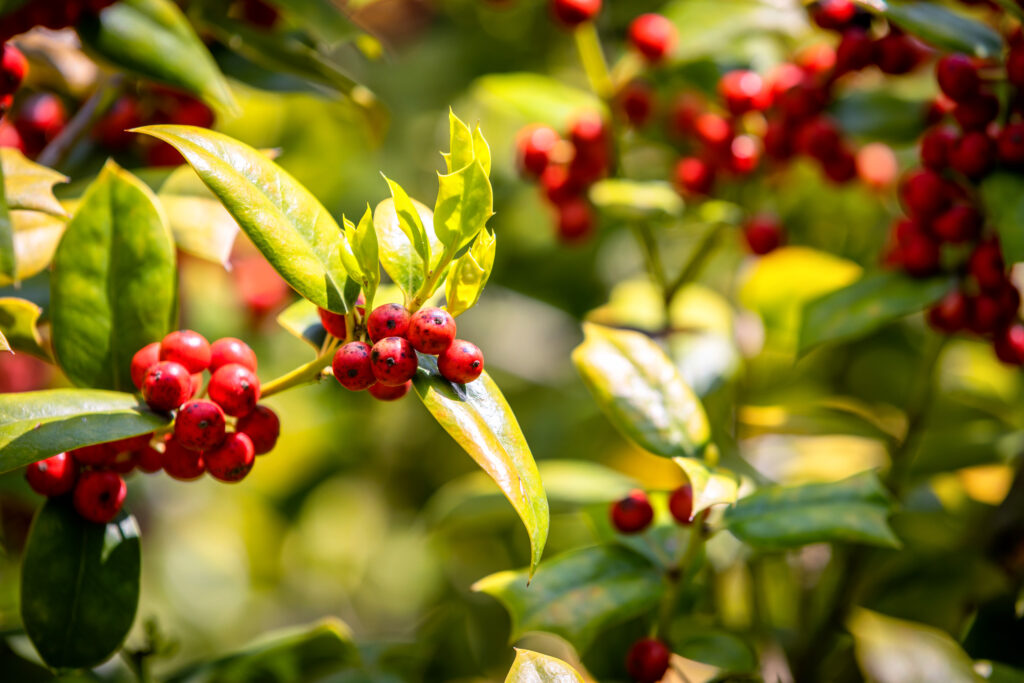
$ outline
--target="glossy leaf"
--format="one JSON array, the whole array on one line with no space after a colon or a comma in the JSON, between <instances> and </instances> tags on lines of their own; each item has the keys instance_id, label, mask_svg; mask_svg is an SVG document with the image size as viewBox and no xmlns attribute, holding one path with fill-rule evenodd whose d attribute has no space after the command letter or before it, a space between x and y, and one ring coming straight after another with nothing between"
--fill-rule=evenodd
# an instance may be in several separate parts
<instances>
[{"instance_id":1,"label":"glossy leaf","mask_svg":"<svg viewBox=\"0 0 1024 683\"><path fill-rule=\"evenodd\" d=\"M490 182L480 162L475 160L470 165L446 175L439 175L439 188L434 209L434 231L441 243L450 249L456 249L469 243L485 225L487 221L493 214L493 196Z\"/></svg>"},{"instance_id":2,"label":"glossy leaf","mask_svg":"<svg viewBox=\"0 0 1024 683\"><path fill-rule=\"evenodd\" d=\"M719 468L710 468L701 461L693 458L676 457L675 461L686 474L693 491L693 502L691 518L700 512L715 504L733 504L737 499L739 483L737 477L729 471Z\"/></svg>"},{"instance_id":3,"label":"glossy leaf","mask_svg":"<svg viewBox=\"0 0 1024 683\"><path fill-rule=\"evenodd\" d=\"M314 349L319 350L325 341L327 334L321 323L317 307L304 299L300 299L287 307L277 316L278 323L290 333L311 345Z\"/></svg>"},{"instance_id":4,"label":"glossy leaf","mask_svg":"<svg viewBox=\"0 0 1024 683\"><path fill-rule=\"evenodd\" d=\"M999 34L987 25L934 3L928 2L885 2L881 0L875 0L867 5L878 10L889 20L903 30L920 38L934 47L951 51L961 52L981 58L992 58L1002 54L1003 42Z\"/></svg>"},{"instance_id":5,"label":"glossy leaf","mask_svg":"<svg viewBox=\"0 0 1024 683\"><path fill-rule=\"evenodd\" d=\"M473 136L474 156L480 163L486 175L490 176L492 164L492 157L490 147L485 139L479 126L473 129Z\"/></svg>"},{"instance_id":6,"label":"glossy leaf","mask_svg":"<svg viewBox=\"0 0 1024 683\"><path fill-rule=\"evenodd\" d=\"M610 216L623 220L667 219L681 215L685 204L678 193L668 183L659 181L637 181L622 179L606 179L597 182L590 188L589 196L593 204L599 209Z\"/></svg>"},{"instance_id":7,"label":"glossy leaf","mask_svg":"<svg viewBox=\"0 0 1024 683\"><path fill-rule=\"evenodd\" d=\"M432 250L430 241L427 235L425 225L410 197L400 185L384 176L386 182L392 195L393 205L397 218L398 226L412 245L419 260L420 266L424 271L425 276L426 264L430 263Z\"/></svg>"},{"instance_id":8,"label":"glossy leaf","mask_svg":"<svg viewBox=\"0 0 1024 683\"><path fill-rule=\"evenodd\" d=\"M391 279L408 297L412 297L421 287L425 278L425 268L410 239L402 228L395 206L394 200L389 198L379 203L375 209L373 218L379 246L380 261L385 271ZM412 204L425 230L432 254L439 256L444 249L433 232L433 213L428 207L412 199Z\"/></svg>"},{"instance_id":9,"label":"glossy leaf","mask_svg":"<svg viewBox=\"0 0 1024 683\"><path fill-rule=\"evenodd\" d=\"M226 81L203 43L179 8L170 0L122 0L97 15L87 14L76 27L86 49L114 65L137 75L183 89L202 98L211 104L227 110L236 110L237 106Z\"/></svg>"},{"instance_id":10,"label":"glossy leaf","mask_svg":"<svg viewBox=\"0 0 1024 683\"><path fill-rule=\"evenodd\" d=\"M516 648L516 656L504 683L584 683L583 678L571 665L557 658L528 650Z\"/></svg>"},{"instance_id":11,"label":"glossy leaf","mask_svg":"<svg viewBox=\"0 0 1024 683\"><path fill-rule=\"evenodd\" d=\"M171 330L176 317L177 288L174 243L151 190L132 175L109 161L95 181L89 186L57 249L51 281L51 317L54 355L65 374L78 386L133 391L130 373L131 357L144 345L159 340Z\"/></svg>"},{"instance_id":12,"label":"glossy leaf","mask_svg":"<svg viewBox=\"0 0 1024 683\"><path fill-rule=\"evenodd\" d=\"M238 223L191 169L186 166L181 166L172 171L160 185L157 194L165 213L176 244L183 251L200 258L219 264L227 264L239 230Z\"/></svg>"},{"instance_id":13,"label":"glossy leaf","mask_svg":"<svg viewBox=\"0 0 1024 683\"><path fill-rule=\"evenodd\" d=\"M152 412L138 397L127 393L78 389L55 389L50 390L5 394L0 394L0 473L10 471L58 453L82 446L106 442L148 433L167 425L170 421L167 416Z\"/></svg>"},{"instance_id":14,"label":"glossy leaf","mask_svg":"<svg viewBox=\"0 0 1024 683\"><path fill-rule=\"evenodd\" d=\"M419 371L413 381L416 393L437 421L495 482L509 500L524 524L529 535L531 547L531 574L538 565L547 539L549 522L548 502L533 456L511 409L498 387L485 371L479 379L467 384L454 384L443 378L438 371L435 358L421 355Z\"/></svg>"},{"instance_id":15,"label":"glossy leaf","mask_svg":"<svg viewBox=\"0 0 1024 683\"><path fill-rule=\"evenodd\" d=\"M474 135L470 128L456 116L450 108L449 113L449 125L450 131L449 152L442 154L447 166L448 173L464 168L473 162L476 156L474 145Z\"/></svg>"},{"instance_id":16,"label":"glossy leaf","mask_svg":"<svg viewBox=\"0 0 1024 683\"><path fill-rule=\"evenodd\" d=\"M346 229L346 237L353 251L361 271L360 282L366 298L368 310L372 307L375 292L380 282L379 247L371 209L367 206L366 210L359 222L350 233Z\"/></svg>"},{"instance_id":17,"label":"glossy leaf","mask_svg":"<svg viewBox=\"0 0 1024 683\"><path fill-rule=\"evenodd\" d=\"M60 217L66 217L66 212L54 195L53 188L56 184L68 182L68 178L55 170L29 160L17 148L0 148L0 166L2 166L4 191L8 207L13 210L23 210L38 211Z\"/></svg>"},{"instance_id":18,"label":"glossy leaf","mask_svg":"<svg viewBox=\"0 0 1024 683\"><path fill-rule=\"evenodd\" d=\"M23 352L46 361L51 361L50 355L38 330L38 320L43 310L31 301L13 297L0 298L0 337L4 337L8 349L17 352Z\"/></svg>"},{"instance_id":19,"label":"glossy leaf","mask_svg":"<svg viewBox=\"0 0 1024 683\"><path fill-rule=\"evenodd\" d=\"M455 260L447 277L445 290L446 308L452 316L457 316L474 306L480 297L493 269L496 246L496 237L494 233L485 229L477 238L470 249L462 256Z\"/></svg>"},{"instance_id":20,"label":"glossy leaf","mask_svg":"<svg viewBox=\"0 0 1024 683\"><path fill-rule=\"evenodd\" d=\"M897 272L886 271L868 274L849 285L808 302L805 306L801 318L799 349L801 353L823 343L860 338L903 317L923 310L942 298L955 285L949 278L916 279Z\"/></svg>"},{"instance_id":21,"label":"glossy leaf","mask_svg":"<svg viewBox=\"0 0 1024 683\"><path fill-rule=\"evenodd\" d=\"M138 606L140 583L140 553L139 530L134 518L122 512L109 524L98 524L87 521L74 510L68 497L49 499L41 508L31 527L22 563L21 613L26 632L42 659L53 668L87 668L100 664L116 652L129 632Z\"/></svg>"},{"instance_id":22,"label":"glossy leaf","mask_svg":"<svg viewBox=\"0 0 1024 683\"><path fill-rule=\"evenodd\" d=\"M357 290L349 279L340 257L341 229L320 202L303 186L274 162L255 149L223 134L193 126L159 125L140 128L138 132L151 135L172 145L180 152L219 199L266 258L293 288L317 306L340 313L347 312L357 296Z\"/></svg>"},{"instance_id":23,"label":"glossy leaf","mask_svg":"<svg viewBox=\"0 0 1024 683\"><path fill-rule=\"evenodd\" d=\"M986 177L980 184L980 194L986 216L998 233L1001 247L1005 258L1008 263L1024 262L1024 179L1017 174L1005 172L996 172Z\"/></svg>"},{"instance_id":24,"label":"glossy leaf","mask_svg":"<svg viewBox=\"0 0 1024 683\"><path fill-rule=\"evenodd\" d=\"M530 584L526 571L503 571L481 579L472 588L497 598L510 614L512 625L511 639L515 640L532 631L543 631L563 637L583 654L596 636L605 628L646 613L658 603L665 588L659 570L646 558L624 547L615 545L600 545L572 551L558 556L542 565Z\"/></svg>"},{"instance_id":25,"label":"glossy leaf","mask_svg":"<svg viewBox=\"0 0 1024 683\"><path fill-rule=\"evenodd\" d=\"M276 681L281 680L304 681L319 680L345 669L359 664L360 656L348 627L340 620L328 618L313 625L287 629L269 633L237 652L186 667L165 679L167 683L241 683L245 681Z\"/></svg>"},{"instance_id":26,"label":"glossy leaf","mask_svg":"<svg viewBox=\"0 0 1024 683\"><path fill-rule=\"evenodd\" d=\"M862 670L869 679L878 683L928 683L941 680L946 683L974 683L979 680L971 660L956 641L947 633L934 627L894 618L864 609L857 608L846 623L853 637L855 654Z\"/></svg>"},{"instance_id":27,"label":"glossy leaf","mask_svg":"<svg viewBox=\"0 0 1024 683\"><path fill-rule=\"evenodd\" d=\"M645 335L635 332L615 329L587 323L584 327L585 339L573 352L573 361L598 404L618 429L641 447L657 455L693 457L702 453L710 438L710 428L703 406L690 388L684 383L675 366L658 345Z\"/></svg>"},{"instance_id":28,"label":"glossy leaf","mask_svg":"<svg viewBox=\"0 0 1024 683\"><path fill-rule=\"evenodd\" d=\"M705 624L694 621L686 624L687 628L672 628L670 643L672 651L683 657L719 668L724 672L733 673L750 673L755 671L758 665L757 654L752 645L739 636L729 632L710 628Z\"/></svg>"},{"instance_id":29,"label":"glossy leaf","mask_svg":"<svg viewBox=\"0 0 1024 683\"><path fill-rule=\"evenodd\" d=\"M17 265L16 279L24 280L44 270L51 263L67 222L61 218L35 211L11 210L10 215L13 224L15 261ZM12 279L0 274L0 287L12 284Z\"/></svg>"},{"instance_id":30,"label":"glossy leaf","mask_svg":"<svg viewBox=\"0 0 1024 683\"><path fill-rule=\"evenodd\" d=\"M727 509L725 516L727 528L737 537L756 548L764 550L780 550L820 542L844 542L861 543L898 548L899 542L887 523L891 505L889 494L882 486L874 472L866 472L838 482L764 487Z\"/></svg>"}]
</instances>

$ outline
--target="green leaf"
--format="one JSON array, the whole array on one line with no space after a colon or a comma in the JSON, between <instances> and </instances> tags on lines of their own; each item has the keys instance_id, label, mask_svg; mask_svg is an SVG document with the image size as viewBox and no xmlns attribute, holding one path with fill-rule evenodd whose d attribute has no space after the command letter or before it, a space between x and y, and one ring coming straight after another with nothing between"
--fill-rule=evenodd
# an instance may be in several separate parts
<instances>
[{"instance_id":1,"label":"green leaf","mask_svg":"<svg viewBox=\"0 0 1024 683\"><path fill-rule=\"evenodd\" d=\"M604 107L600 100L589 92L571 87L554 78L534 73L520 72L521 73L492 74L477 79L472 86L473 97L490 109L504 116L514 115L523 122L542 122L561 130L567 129L573 118L579 115L580 111L604 111Z\"/></svg>"},{"instance_id":2,"label":"green leaf","mask_svg":"<svg viewBox=\"0 0 1024 683\"><path fill-rule=\"evenodd\" d=\"M758 665L756 652L752 646L742 638L732 633L711 628L706 624L695 622L688 622L685 629L672 628L670 643L672 651L683 657L716 667L727 673L750 673L756 670Z\"/></svg>"},{"instance_id":3,"label":"green leaf","mask_svg":"<svg viewBox=\"0 0 1024 683\"><path fill-rule=\"evenodd\" d=\"M15 249L14 228L8 204L4 196L0 192L0 279L12 280L16 285L19 281L17 265L17 255ZM2 165L0 165L0 186L5 186L5 178L2 172Z\"/></svg>"},{"instance_id":4,"label":"green leaf","mask_svg":"<svg viewBox=\"0 0 1024 683\"><path fill-rule=\"evenodd\" d=\"M38 329L38 320L43 310L33 302L23 299L11 297L0 298L0 338L5 337L7 349L17 352L23 352L46 361L52 360Z\"/></svg>"},{"instance_id":5,"label":"green leaf","mask_svg":"<svg viewBox=\"0 0 1024 683\"><path fill-rule=\"evenodd\" d=\"M726 510L725 519L728 530L750 545L762 550L779 550L822 542L853 542L898 548L899 542L887 523L891 505L889 494L882 486L874 472L865 472L837 482L765 487L742 499Z\"/></svg>"},{"instance_id":6,"label":"green leaf","mask_svg":"<svg viewBox=\"0 0 1024 683\"><path fill-rule=\"evenodd\" d=\"M67 218L66 212L53 193L54 184L67 182L68 178L59 172L31 161L15 148L0 148L0 166L2 166L4 191L8 207L13 210L25 210L38 211L62 218Z\"/></svg>"},{"instance_id":7,"label":"green leaf","mask_svg":"<svg viewBox=\"0 0 1024 683\"><path fill-rule=\"evenodd\" d=\"M317 352L322 347L327 334L322 325L317 307L303 298L286 307L277 317L278 323L290 333L311 345Z\"/></svg>"},{"instance_id":8,"label":"green leaf","mask_svg":"<svg viewBox=\"0 0 1024 683\"><path fill-rule=\"evenodd\" d=\"M882 87L874 89L846 92L835 100L829 111L837 120L845 134L871 141L879 141L891 144L912 144L919 138L926 121L928 102L922 99L911 99L893 92L891 88Z\"/></svg>"},{"instance_id":9,"label":"green leaf","mask_svg":"<svg viewBox=\"0 0 1024 683\"><path fill-rule=\"evenodd\" d=\"M180 9L170 0L122 0L98 14L87 14L76 27L86 49L114 65L137 75L186 90L227 111L237 111L237 105L224 77L220 72L210 54Z\"/></svg>"},{"instance_id":10,"label":"green leaf","mask_svg":"<svg viewBox=\"0 0 1024 683\"><path fill-rule=\"evenodd\" d=\"M676 217L682 214L684 204L678 193L668 183L660 181L637 181L622 179L605 179L594 184L589 191L589 196L593 204L600 210L608 215L625 221L648 220L658 220Z\"/></svg>"},{"instance_id":11,"label":"green leaf","mask_svg":"<svg viewBox=\"0 0 1024 683\"><path fill-rule=\"evenodd\" d=\"M1007 262L1014 263L1024 261L1024 179L1017 174L1006 172L996 172L987 176L980 184L980 195L985 213L999 235L1000 245Z\"/></svg>"},{"instance_id":12,"label":"green leaf","mask_svg":"<svg viewBox=\"0 0 1024 683\"><path fill-rule=\"evenodd\" d=\"M329 0L286 0L273 3L280 8L286 16L294 20L320 44L330 47L350 39L361 32L338 6Z\"/></svg>"},{"instance_id":13,"label":"green leaf","mask_svg":"<svg viewBox=\"0 0 1024 683\"><path fill-rule=\"evenodd\" d=\"M515 648L516 656L506 678L504 683L584 683L583 678L571 665L557 658L528 650Z\"/></svg>"},{"instance_id":14,"label":"green leaf","mask_svg":"<svg viewBox=\"0 0 1024 683\"><path fill-rule=\"evenodd\" d=\"M423 270L431 261L431 245L423 222L415 205L403 188L397 183L383 176L392 195L393 205L397 216L398 226L412 245L419 258L419 262ZM385 250L389 245L385 242Z\"/></svg>"},{"instance_id":15,"label":"green leaf","mask_svg":"<svg viewBox=\"0 0 1024 683\"><path fill-rule=\"evenodd\" d=\"M859 664L868 679L882 683L927 683L933 681L948 683L974 683L980 680L973 667L973 662L949 634L934 627L893 618L858 607L847 621L847 627L853 636L855 653Z\"/></svg>"},{"instance_id":16,"label":"green leaf","mask_svg":"<svg viewBox=\"0 0 1024 683\"><path fill-rule=\"evenodd\" d=\"M375 292L380 282L379 247L371 209L368 205L359 223L350 234L346 231L347 239L356 258L361 274L360 280L366 299L367 310L372 310Z\"/></svg>"},{"instance_id":17,"label":"green leaf","mask_svg":"<svg viewBox=\"0 0 1024 683\"><path fill-rule=\"evenodd\" d=\"M347 312L357 296L340 257L342 235L341 230L324 206L298 181L259 151L224 134L191 126L157 125L135 129L171 144L180 152L219 199L257 247L288 283L300 294L318 306L339 313Z\"/></svg>"},{"instance_id":18,"label":"green leaf","mask_svg":"<svg viewBox=\"0 0 1024 683\"><path fill-rule=\"evenodd\" d=\"M286 629L267 634L239 651L208 661L188 666L172 674L166 679L166 683L225 683L251 681L305 681L320 680L342 670L359 664L360 656L348 627L340 620L328 618L315 624Z\"/></svg>"},{"instance_id":19,"label":"green leaf","mask_svg":"<svg viewBox=\"0 0 1024 683\"><path fill-rule=\"evenodd\" d=\"M494 263L496 244L496 235L485 228L474 242L470 250L454 261L446 281L445 295L447 311L454 317L471 308L477 303L490 276Z\"/></svg>"},{"instance_id":20,"label":"green leaf","mask_svg":"<svg viewBox=\"0 0 1024 683\"><path fill-rule=\"evenodd\" d=\"M87 668L100 664L116 652L128 634L138 606L140 583L140 553L139 530L134 518L122 512L109 524L98 524L87 521L74 510L68 497L50 499L42 506L31 527L22 563L21 613L26 633L44 661L53 668Z\"/></svg>"},{"instance_id":21,"label":"green leaf","mask_svg":"<svg viewBox=\"0 0 1024 683\"><path fill-rule=\"evenodd\" d=\"M489 145L483 135L479 125L473 130L473 138L474 156L480 163L486 175L489 177L492 165L492 159Z\"/></svg>"},{"instance_id":22,"label":"green leaf","mask_svg":"<svg viewBox=\"0 0 1024 683\"><path fill-rule=\"evenodd\" d=\"M7 472L56 454L82 446L113 441L152 432L169 424L170 418L153 412L137 397L129 393L75 389L55 389L51 390L5 394L0 394L0 473Z\"/></svg>"},{"instance_id":23,"label":"green leaf","mask_svg":"<svg viewBox=\"0 0 1024 683\"><path fill-rule=\"evenodd\" d=\"M643 334L584 323L585 341L573 351L572 357L583 379L597 402L613 424L626 436L648 451L667 457L693 457L701 455L710 438L710 428L703 406L690 388L684 383L675 366L657 344Z\"/></svg>"},{"instance_id":24,"label":"green leaf","mask_svg":"<svg viewBox=\"0 0 1024 683\"><path fill-rule=\"evenodd\" d=\"M410 298L416 294L422 286L425 279L425 268L421 259L401 224L393 199L385 199L376 206L373 218L379 246L379 257L384 270L395 284ZM443 246L436 238L433 228L433 213L429 208L414 200L410 200L425 230L431 253L439 257L443 250Z\"/></svg>"},{"instance_id":25,"label":"green leaf","mask_svg":"<svg viewBox=\"0 0 1024 683\"><path fill-rule=\"evenodd\" d=\"M685 472L693 491L692 517L715 504L732 504L737 500L739 482L734 474L722 468L710 468L701 461L693 458L675 457L675 461Z\"/></svg>"},{"instance_id":26,"label":"green leaf","mask_svg":"<svg viewBox=\"0 0 1024 683\"><path fill-rule=\"evenodd\" d=\"M101 173L89 187L73 219L69 223L54 259L54 269L51 279L51 316L54 356L71 381L79 386L133 391L129 365L134 354L146 344L159 340L171 330L176 318L176 273L174 243L154 195L145 184L109 160Z\"/></svg>"},{"instance_id":27,"label":"green leaf","mask_svg":"<svg viewBox=\"0 0 1024 683\"><path fill-rule=\"evenodd\" d=\"M17 265L15 280L25 280L41 272L50 264L65 229L66 223L64 219L37 211L11 210L10 215L13 227L15 261ZM0 273L0 287L12 284L12 279Z\"/></svg>"},{"instance_id":28,"label":"green leaf","mask_svg":"<svg viewBox=\"0 0 1024 683\"><path fill-rule=\"evenodd\" d=\"M543 564L529 584L527 571L503 571L484 578L474 584L473 590L487 593L501 602L510 614L512 625L511 639L515 640L532 631L543 631L563 637L580 652L585 652L596 636L605 628L646 613L658 603L665 589L659 570L646 558L624 547L615 545L602 545L575 550L558 556Z\"/></svg>"},{"instance_id":29,"label":"green leaf","mask_svg":"<svg viewBox=\"0 0 1024 683\"><path fill-rule=\"evenodd\" d=\"M238 223L191 169L185 166L180 166L172 171L159 187L156 194L163 208L176 244L183 251L200 258L223 265L227 265L239 228Z\"/></svg>"},{"instance_id":30,"label":"green leaf","mask_svg":"<svg viewBox=\"0 0 1024 683\"><path fill-rule=\"evenodd\" d=\"M493 197L491 185L486 173L478 159L461 169L446 175L439 173L439 187L434 210L434 231L441 243L448 249L458 249L470 243L493 214Z\"/></svg>"},{"instance_id":31,"label":"green leaf","mask_svg":"<svg viewBox=\"0 0 1024 683\"><path fill-rule=\"evenodd\" d=\"M999 34L987 25L931 2L885 2L881 0L875 0L865 5L879 12L900 28L920 38L934 47L961 52L981 58L995 58L1003 52L1003 41Z\"/></svg>"},{"instance_id":32,"label":"green leaf","mask_svg":"<svg viewBox=\"0 0 1024 683\"><path fill-rule=\"evenodd\" d=\"M473 162L476 156L474 135L467 125L458 118L450 108L449 111L450 137L449 152L442 155L446 162L448 174L464 168Z\"/></svg>"},{"instance_id":33,"label":"green leaf","mask_svg":"<svg viewBox=\"0 0 1024 683\"><path fill-rule=\"evenodd\" d=\"M454 384L443 378L437 369L435 357L420 356L420 368L413 382L417 395L437 421L495 482L509 500L526 527L531 543L531 575L539 563L547 538L549 522L548 503L533 456L512 411L500 390L486 372L473 382L466 384Z\"/></svg>"},{"instance_id":34,"label":"green leaf","mask_svg":"<svg viewBox=\"0 0 1024 683\"><path fill-rule=\"evenodd\" d=\"M808 302L802 311L798 351L803 353L820 344L860 338L897 320L926 308L942 298L955 285L949 278L915 279L898 272L885 271L867 274L851 284Z\"/></svg>"}]
</instances>

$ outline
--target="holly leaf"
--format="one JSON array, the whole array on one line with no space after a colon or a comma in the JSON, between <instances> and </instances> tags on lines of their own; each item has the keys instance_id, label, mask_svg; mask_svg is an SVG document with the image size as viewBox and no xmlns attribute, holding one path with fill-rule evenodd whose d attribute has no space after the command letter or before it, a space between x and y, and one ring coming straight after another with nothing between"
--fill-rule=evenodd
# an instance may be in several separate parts
<instances>
[{"instance_id":1,"label":"holly leaf","mask_svg":"<svg viewBox=\"0 0 1024 683\"><path fill-rule=\"evenodd\" d=\"M277 316L278 323L290 333L311 345L317 352L321 348L326 338L327 333L322 325L317 307L304 299L300 299L287 307Z\"/></svg>"},{"instance_id":2,"label":"holly leaf","mask_svg":"<svg viewBox=\"0 0 1024 683\"><path fill-rule=\"evenodd\" d=\"M52 340L55 359L70 380L78 386L134 391L130 370L131 358L140 348L167 335L176 320L177 300L175 252L173 240L152 191L134 176L109 160L95 181L89 186L56 251L51 279L51 304Z\"/></svg>"},{"instance_id":3,"label":"holly leaf","mask_svg":"<svg viewBox=\"0 0 1024 683\"><path fill-rule=\"evenodd\" d=\"M422 286L425 279L426 268L402 222L412 220L407 207L405 219L400 219L394 199L388 198L379 203L374 211L373 220L379 247L379 258L384 270L395 284L410 298L416 294ZM410 200L414 211L424 228L431 253L440 258L443 247L434 234L433 225L433 213L429 208L414 200Z\"/></svg>"},{"instance_id":4,"label":"holly leaf","mask_svg":"<svg viewBox=\"0 0 1024 683\"><path fill-rule=\"evenodd\" d=\"M122 512L109 524L98 524L87 521L74 510L69 496L50 499L41 507L31 527L22 562L21 614L26 633L43 660L52 668L83 669L101 664L118 650L129 632L138 606L140 583L140 555L139 530L134 518Z\"/></svg>"},{"instance_id":5,"label":"holly leaf","mask_svg":"<svg viewBox=\"0 0 1024 683\"><path fill-rule=\"evenodd\" d=\"M693 502L691 520L700 512L716 504L731 504L736 501L738 494L739 482L734 474L725 469L708 467L704 462L693 458L676 457L674 460L686 474L693 491Z\"/></svg>"},{"instance_id":6,"label":"holly leaf","mask_svg":"<svg viewBox=\"0 0 1024 683\"><path fill-rule=\"evenodd\" d=\"M493 196L490 181L480 161L476 160L466 166L448 174L439 174L439 188L434 209L434 231L441 243L449 250L456 250L470 243L493 214Z\"/></svg>"},{"instance_id":7,"label":"holly leaf","mask_svg":"<svg viewBox=\"0 0 1024 683\"><path fill-rule=\"evenodd\" d=\"M447 277L445 290L446 308L454 318L474 306L478 301L493 269L496 246L496 235L485 228L474 242L470 250L454 261Z\"/></svg>"},{"instance_id":8,"label":"holly leaf","mask_svg":"<svg viewBox=\"0 0 1024 683\"><path fill-rule=\"evenodd\" d=\"M571 665L557 658L528 650L515 648L516 656L506 678L504 683L584 683L583 678Z\"/></svg>"},{"instance_id":9,"label":"holly leaf","mask_svg":"<svg viewBox=\"0 0 1024 683\"><path fill-rule=\"evenodd\" d=\"M1024 262L1024 180L1018 174L1005 172L996 172L987 176L980 184L980 195L985 213L999 235L1000 245L1008 263Z\"/></svg>"},{"instance_id":10,"label":"holly leaf","mask_svg":"<svg viewBox=\"0 0 1024 683\"><path fill-rule=\"evenodd\" d=\"M166 216L176 244L181 250L199 258L223 265L227 264L239 230L238 223L191 169L184 165L173 170L160 185L157 194Z\"/></svg>"},{"instance_id":11,"label":"holly leaf","mask_svg":"<svg viewBox=\"0 0 1024 683\"><path fill-rule=\"evenodd\" d=\"M26 353L48 362L53 360L38 329L38 321L43 310L33 302L23 299L12 297L0 298L0 338L4 338L4 344L7 350Z\"/></svg>"},{"instance_id":12,"label":"holly leaf","mask_svg":"<svg viewBox=\"0 0 1024 683\"><path fill-rule=\"evenodd\" d=\"M9 213L13 234L14 260L16 264L15 275L13 279L0 273L0 287L9 285L18 280L25 280L43 271L52 261L59 242L65 229L66 220L39 211L12 210Z\"/></svg>"},{"instance_id":13,"label":"holly leaf","mask_svg":"<svg viewBox=\"0 0 1024 683\"><path fill-rule=\"evenodd\" d=\"M951 51L961 52L981 58L993 58L1002 54L1003 42L999 34L987 25L934 3L928 2L886 2L882 0L874 0L866 7L877 11L898 27L936 47Z\"/></svg>"},{"instance_id":14,"label":"holly leaf","mask_svg":"<svg viewBox=\"0 0 1024 683\"><path fill-rule=\"evenodd\" d=\"M412 245L419 258L420 267L425 278L426 264L431 263L431 244L424 223L420 217L419 212L406 192L399 184L383 176L388 186L392 196L393 205L397 218L398 226Z\"/></svg>"},{"instance_id":15,"label":"holly leaf","mask_svg":"<svg viewBox=\"0 0 1024 683\"><path fill-rule=\"evenodd\" d=\"M547 539L549 522L548 502L534 459L513 412L499 389L486 372L469 384L455 384L441 377L434 357L420 355L420 368L412 382L417 395L436 420L496 483L516 511L527 530L531 546L530 574L538 565Z\"/></svg>"},{"instance_id":16,"label":"holly leaf","mask_svg":"<svg viewBox=\"0 0 1024 683\"><path fill-rule=\"evenodd\" d=\"M458 118L450 108L449 110L450 138L449 152L442 154L449 173L464 168L473 162L476 157L474 135L467 125Z\"/></svg>"},{"instance_id":17,"label":"holly leaf","mask_svg":"<svg viewBox=\"0 0 1024 683\"><path fill-rule=\"evenodd\" d=\"M912 681L942 681L950 683L974 683L979 680L970 658L949 634L934 627L894 618L858 607L847 621L847 626L853 637L855 654L862 670L870 680L880 683L908 683Z\"/></svg>"},{"instance_id":18,"label":"holly leaf","mask_svg":"<svg viewBox=\"0 0 1024 683\"><path fill-rule=\"evenodd\" d=\"M68 178L55 170L29 160L17 148L0 148L0 167L2 165L4 193L8 207L12 210L23 210L38 211L66 219L67 213L52 191L55 184L68 182Z\"/></svg>"}]
</instances>

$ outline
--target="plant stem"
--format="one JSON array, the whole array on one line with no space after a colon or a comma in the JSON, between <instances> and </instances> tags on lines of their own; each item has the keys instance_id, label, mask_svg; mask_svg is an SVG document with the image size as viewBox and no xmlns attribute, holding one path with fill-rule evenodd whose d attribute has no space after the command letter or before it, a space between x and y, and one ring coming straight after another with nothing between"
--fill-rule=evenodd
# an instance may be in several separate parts
<instances>
[{"instance_id":1,"label":"plant stem","mask_svg":"<svg viewBox=\"0 0 1024 683\"><path fill-rule=\"evenodd\" d=\"M585 22L575 29L573 36L581 62L591 88L596 95L603 100L607 100L612 96L614 88L609 69L604 54L597 29L593 22Z\"/></svg>"},{"instance_id":2,"label":"plant stem","mask_svg":"<svg viewBox=\"0 0 1024 683\"><path fill-rule=\"evenodd\" d=\"M708 258L717 246L718 242L726 227L726 223L718 223L705 234L676 278L663 289L664 301L667 308L675 295L682 287L691 282L699 275Z\"/></svg>"},{"instance_id":3,"label":"plant stem","mask_svg":"<svg viewBox=\"0 0 1024 683\"><path fill-rule=\"evenodd\" d=\"M95 90L62 130L40 153L37 159L38 163L53 168L58 167L64 163L72 150L85 136L93 126L110 108L121 93L125 85L125 79L120 75L114 76L99 84Z\"/></svg>"},{"instance_id":4,"label":"plant stem","mask_svg":"<svg viewBox=\"0 0 1024 683\"><path fill-rule=\"evenodd\" d=\"M636 237L643 253L648 272L657 285L664 291L668 286L665 270L661 259L659 247L650 226L647 222L641 222L633 226Z\"/></svg>"},{"instance_id":5,"label":"plant stem","mask_svg":"<svg viewBox=\"0 0 1024 683\"><path fill-rule=\"evenodd\" d=\"M324 369L331 364L333 353L329 351L310 362L298 367L287 373L269 382L262 387L261 397L265 398L290 388L318 380Z\"/></svg>"},{"instance_id":6,"label":"plant stem","mask_svg":"<svg viewBox=\"0 0 1024 683\"><path fill-rule=\"evenodd\" d=\"M410 313L415 313L433 294L441 277L453 259L456 249L454 248L448 248L435 269L429 273L427 278L417 293L410 301L407 307Z\"/></svg>"}]
</instances>

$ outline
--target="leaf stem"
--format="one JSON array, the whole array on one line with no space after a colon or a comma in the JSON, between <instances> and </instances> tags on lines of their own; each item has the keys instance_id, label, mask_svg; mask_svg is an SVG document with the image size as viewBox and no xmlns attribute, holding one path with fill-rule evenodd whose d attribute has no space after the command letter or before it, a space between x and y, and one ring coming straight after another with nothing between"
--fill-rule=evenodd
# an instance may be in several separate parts
<instances>
[{"instance_id":1,"label":"leaf stem","mask_svg":"<svg viewBox=\"0 0 1024 683\"><path fill-rule=\"evenodd\" d=\"M578 54L591 88L596 95L603 100L608 100L613 94L614 87L596 26L593 22L585 22L573 31L573 35Z\"/></svg>"},{"instance_id":2,"label":"leaf stem","mask_svg":"<svg viewBox=\"0 0 1024 683\"><path fill-rule=\"evenodd\" d=\"M647 269L651 277L663 292L667 291L669 285L660 253L660 249L649 224L645 221L634 225L634 231L643 254Z\"/></svg>"},{"instance_id":3,"label":"leaf stem","mask_svg":"<svg viewBox=\"0 0 1024 683\"><path fill-rule=\"evenodd\" d=\"M432 296L438 285L440 279L453 259L456 251L455 247L449 247L445 251L436 268L429 273L427 278L416 294L410 301L407 307L410 313L415 313Z\"/></svg>"},{"instance_id":4,"label":"leaf stem","mask_svg":"<svg viewBox=\"0 0 1024 683\"><path fill-rule=\"evenodd\" d=\"M325 368L330 365L334 354L329 350L310 362L300 366L262 386L261 397L265 398L285 390L304 384L317 381Z\"/></svg>"}]
</instances>

